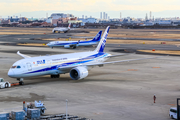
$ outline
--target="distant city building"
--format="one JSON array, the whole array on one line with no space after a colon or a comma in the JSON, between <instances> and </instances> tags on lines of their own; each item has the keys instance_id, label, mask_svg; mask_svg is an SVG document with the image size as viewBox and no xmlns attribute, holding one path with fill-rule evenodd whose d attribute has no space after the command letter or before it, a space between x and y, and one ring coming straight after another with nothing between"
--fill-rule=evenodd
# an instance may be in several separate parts
<instances>
[{"instance_id":1,"label":"distant city building","mask_svg":"<svg viewBox=\"0 0 180 120\"><path fill-rule=\"evenodd\" d=\"M105 19L108 19L108 14L106 13Z\"/></svg>"},{"instance_id":2,"label":"distant city building","mask_svg":"<svg viewBox=\"0 0 180 120\"><path fill-rule=\"evenodd\" d=\"M106 14L107 13L103 12L103 19L105 19Z\"/></svg>"},{"instance_id":3,"label":"distant city building","mask_svg":"<svg viewBox=\"0 0 180 120\"><path fill-rule=\"evenodd\" d=\"M100 19L102 19L102 12L100 12Z\"/></svg>"},{"instance_id":4,"label":"distant city building","mask_svg":"<svg viewBox=\"0 0 180 120\"><path fill-rule=\"evenodd\" d=\"M53 24L52 23L52 18L50 16L48 19L47 18L45 22Z\"/></svg>"},{"instance_id":5,"label":"distant city building","mask_svg":"<svg viewBox=\"0 0 180 120\"><path fill-rule=\"evenodd\" d=\"M155 24L164 25L171 25L172 23L172 21L170 20L160 20L154 23L157 23Z\"/></svg>"},{"instance_id":6,"label":"distant city building","mask_svg":"<svg viewBox=\"0 0 180 120\"><path fill-rule=\"evenodd\" d=\"M82 18L78 19L84 23L99 23L99 20L95 18L89 18L85 19Z\"/></svg>"},{"instance_id":7,"label":"distant city building","mask_svg":"<svg viewBox=\"0 0 180 120\"><path fill-rule=\"evenodd\" d=\"M10 20L1 20L1 24L10 24Z\"/></svg>"},{"instance_id":8,"label":"distant city building","mask_svg":"<svg viewBox=\"0 0 180 120\"><path fill-rule=\"evenodd\" d=\"M77 20L78 19L73 16L75 15L70 14L58 13L54 13L50 15L52 16L46 20L47 23L51 23L55 26L57 26L59 24L64 23L68 23L68 21L72 18L73 20L73 18Z\"/></svg>"},{"instance_id":9,"label":"distant city building","mask_svg":"<svg viewBox=\"0 0 180 120\"><path fill-rule=\"evenodd\" d=\"M21 17L20 19L19 17L19 21L27 21L29 19L25 17Z\"/></svg>"},{"instance_id":10,"label":"distant city building","mask_svg":"<svg viewBox=\"0 0 180 120\"><path fill-rule=\"evenodd\" d=\"M9 18L10 22L18 22L19 20L19 19L16 15L16 18L11 17Z\"/></svg>"},{"instance_id":11,"label":"distant city building","mask_svg":"<svg viewBox=\"0 0 180 120\"><path fill-rule=\"evenodd\" d=\"M52 14L51 15L52 19L56 19L70 17L74 17L74 15L70 14L58 13L54 13Z\"/></svg>"}]
</instances>

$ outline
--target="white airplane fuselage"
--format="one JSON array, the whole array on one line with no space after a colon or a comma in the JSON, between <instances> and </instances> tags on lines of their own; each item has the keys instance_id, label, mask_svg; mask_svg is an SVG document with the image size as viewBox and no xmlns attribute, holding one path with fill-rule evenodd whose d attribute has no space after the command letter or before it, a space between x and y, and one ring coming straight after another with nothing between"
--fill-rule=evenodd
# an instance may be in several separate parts
<instances>
[{"instance_id":1,"label":"white airplane fuselage","mask_svg":"<svg viewBox=\"0 0 180 120\"><path fill-rule=\"evenodd\" d=\"M98 44L101 38L102 31L99 31L97 34L92 40L84 41L78 40L80 41L53 41L48 43L47 46L51 47L51 48L55 47L59 47L63 46L65 48L75 48L79 46L90 46Z\"/></svg>"},{"instance_id":2,"label":"white airplane fuselage","mask_svg":"<svg viewBox=\"0 0 180 120\"><path fill-rule=\"evenodd\" d=\"M76 65L83 66L83 65L86 66L86 64L95 63L103 63L106 59L107 61L107 56L111 55L107 53L100 53L93 51L91 52L84 52L67 54L59 55L44 56L22 59L14 63L13 66L21 66L19 67L11 68L8 73L8 76L15 78L21 78L37 76L48 75L56 75L60 74L69 73L69 69L68 71L59 69L57 68L64 67L68 67ZM88 67L87 69L89 69Z\"/></svg>"},{"instance_id":3,"label":"white airplane fuselage","mask_svg":"<svg viewBox=\"0 0 180 120\"><path fill-rule=\"evenodd\" d=\"M52 30L53 34L55 31L62 32L66 32L70 30L70 29L63 27L57 27Z\"/></svg>"},{"instance_id":4,"label":"white airplane fuselage","mask_svg":"<svg viewBox=\"0 0 180 120\"><path fill-rule=\"evenodd\" d=\"M68 45L76 45L76 47L81 46L87 46L96 45L100 42L98 41L54 41L49 43L48 42L47 46L52 47L62 47Z\"/></svg>"}]
</instances>

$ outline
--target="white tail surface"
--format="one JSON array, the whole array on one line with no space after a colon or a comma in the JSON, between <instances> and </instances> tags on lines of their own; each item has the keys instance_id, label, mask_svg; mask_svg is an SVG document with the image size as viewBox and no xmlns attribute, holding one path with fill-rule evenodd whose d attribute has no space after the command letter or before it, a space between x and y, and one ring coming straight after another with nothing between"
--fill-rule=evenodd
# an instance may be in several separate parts
<instances>
[{"instance_id":1,"label":"white tail surface","mask_svg":"<svg viewBox=\"0 0 180 120\"><path fill-rule=\"evenodd\" d=\"M109 31L110 27L108 26L105 31L102 38L101 39L96 49L94 50L97 52L103 52L105 47L106 41Z\"/></svg>"}]
</instances>

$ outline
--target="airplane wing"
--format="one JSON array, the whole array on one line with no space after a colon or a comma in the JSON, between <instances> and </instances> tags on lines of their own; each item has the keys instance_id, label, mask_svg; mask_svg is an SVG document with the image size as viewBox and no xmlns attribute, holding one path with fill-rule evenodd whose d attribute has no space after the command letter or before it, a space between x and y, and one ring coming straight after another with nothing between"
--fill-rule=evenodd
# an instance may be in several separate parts
<instances>
[{"instance_id":1,"label":"airplane wing","mask_svg":"<svg viewBox=\"0 0 180 120\"><path fill-rule=\"evenodd\" d=\"M21 56L26 59L26 58L30 58L32 57L22 54L18 51L17 54Z\"/></svg>"},{"instance_id":2,"label":"airplane wing","mask_svg":"<svg viewBox=\"0 0 180 120\"><path fill-rule=\"evenodd\" d=\"M87 64L87 66L101 66L105 64L110 64L119 63L126 62L135 61L142 60L149 59L162 58L160 57L148 57L150 58L146 58L132 59L127 60L115 61L107 62L99 63L91 64Z\"/></svg>"},{"instance_id":3,"label":"airplane wing","mask_svg":"<svg viewBox=\"0 0 180 120\"><path fill-rule=\"evenodd\" d=\"M57 68L60 70L69 70L75 67L82 66L90 67L95 66L103 66L105 64L110 64L119 63L126 62L135 61L149 59L161 58L163 56L159 57L152 57L146 58L132 59L126 60L116 61L106 62L96 63L92 64L94 63L81 65L79 65L81 64L68 66L62 67Z\"/></svg>"}]
</instances>

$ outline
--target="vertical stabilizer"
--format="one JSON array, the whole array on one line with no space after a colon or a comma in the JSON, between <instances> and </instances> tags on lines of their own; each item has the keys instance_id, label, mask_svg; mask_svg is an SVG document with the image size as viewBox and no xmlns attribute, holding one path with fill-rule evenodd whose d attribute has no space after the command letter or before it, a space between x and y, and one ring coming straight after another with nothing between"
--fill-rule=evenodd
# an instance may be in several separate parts
<instances>
[{"instance_id":1,"label":"vertical stabilizer","mask_svg":"<svg viewBox=\"0 0 180 120\"><path fill-rule=\"evenodd\" d=\"M68 28L69 30L71 26L71 23L69 23Z\"/></svg>"},{"instance_id":2,"label":"vertical stabilizer","mask_svg":"<svg viewBox=\"0 0 180 120\"><path fill-rule=\"evenodd\" d=\"M100 41L102 33L102 31L99 31L97 35L91 40L93 41Z\"/></svg>"},{"instance_id":3,"label":"vertical stabilizer","mask_svg":"<svg viewBox=\"0 0 180 120\"><path fill-rule=\"evenodd\" d=\"M94 50L97 52L103 52L105 47L106 41L109 31L110 27L108 26L105 31L102 38L101 39L96 49Z\"/></svg>"}]
</instances>

